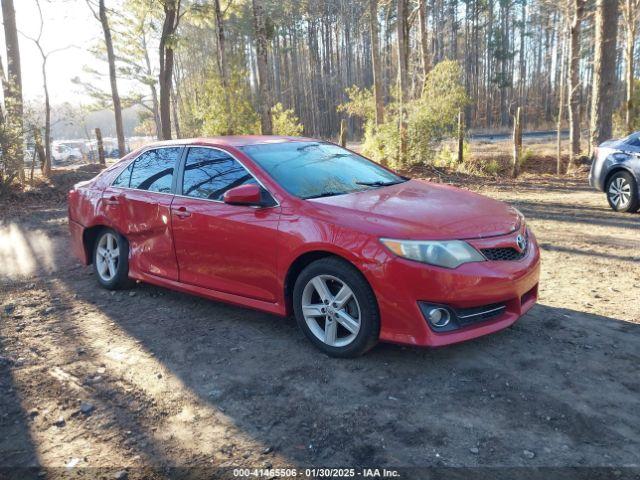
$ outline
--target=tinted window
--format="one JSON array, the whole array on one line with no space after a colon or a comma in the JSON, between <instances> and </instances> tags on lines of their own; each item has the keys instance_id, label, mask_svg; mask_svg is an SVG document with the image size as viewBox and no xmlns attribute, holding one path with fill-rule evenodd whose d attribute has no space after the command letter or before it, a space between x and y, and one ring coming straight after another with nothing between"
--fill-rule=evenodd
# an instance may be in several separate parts
<instances>
[{"instance_id":1,"label":"tinted window","mask_svg":"<svg viewBox=\"0 0 640 480\"><path fill-rule=\"evenodd\" d=\"M256 183L255 179L249 174L242 165L225 152L215 149L195 147L189 149L185 166L183 184L183 195L214 200L221 200L225 192L230 189L245 184Z\"/></svg>"},{"instance_id":2,"label":"tinted window","mask_svg":"<svg viewBox=\"0 0 640 480\"><path fill-rule=\"evenodd\" d=\"M285 143L257 144L240 147L243 151L270 174L281 186L294 195L303 198L309 198L343 194L371 188L378 188L407 180L381 167L375 163L359 155L332 144L321 142L289 142Z\"/></svg>"},{"instance_id":3,"label":"tinted window","mask_svg":"<svg viewBox=\"0 0 640 480\"><path fill-rule=\"evenodd\" d=\"M133 163L130 163L128 167L123 171L121 173L116 179L113 183L112 185L116 187L129 187L130 180Z\"/></svg>"},{"instance_id":4,"label":"tinted window","mask_svg":"<svg viewBox=\"0 0 640 480\"><path fill-rule=\"evenodd\" d=\"M635 133L630 135L624 139L624 142L631 146L638 147L640 146L640 136L637 134L639 133Z\"/></svg>"},{"instance_id":5,"label":"tinted window","mask_svg":"<svg viewBox=\"0 0 640 480\"><path fill-rule=\"evenodd\" d=\"M177 147L174 148L162 148L148 151L139 156L135 161L133 165L133 169L131 173L130 188L166 193L171 193L171 189L174 170L181 148Z\"/></svg>"}]
</instances>

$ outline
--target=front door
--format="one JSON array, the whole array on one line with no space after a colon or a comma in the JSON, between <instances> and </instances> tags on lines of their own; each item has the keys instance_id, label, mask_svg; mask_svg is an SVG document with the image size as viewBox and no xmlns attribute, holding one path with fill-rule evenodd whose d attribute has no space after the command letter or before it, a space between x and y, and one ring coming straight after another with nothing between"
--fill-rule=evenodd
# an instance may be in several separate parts
<instances>
[{"instance_id":1,"label":"front door","mask_svg":"<svg viewBox=\"0 0 640 480\"><path fill-rule=\"evenodd\" d=\"M226 151L209 147L193 147L188 150L182 177L182 185L176 188L182 195L176 195L171 207L173 232L181 282L236 295L275 303L278 296L278 285L276 271L276 239L280 210L278 206L263 208L225 204L221 199L228 189L241 185L256 182L252 175Z\"/></svg>"}]
</instances>

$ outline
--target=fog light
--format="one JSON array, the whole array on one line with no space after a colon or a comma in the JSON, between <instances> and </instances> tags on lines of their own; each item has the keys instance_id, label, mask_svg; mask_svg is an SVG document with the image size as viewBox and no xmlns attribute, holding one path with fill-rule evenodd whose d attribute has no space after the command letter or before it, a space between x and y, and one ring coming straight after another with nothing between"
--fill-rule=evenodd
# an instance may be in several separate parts
<instances>
[{"instance_id":1,"label":"fog light","mask_svg":"<svg viewBox=\"0 0 640 480\"><path fill-rule=\"evenodd\" d=\"M438 307L432 307L427 310L426 315L429 321L433 326L437 328L441 328L447 326L451 320L451 316L448 310L444 308Z\"/></svg>"}]
</instances>

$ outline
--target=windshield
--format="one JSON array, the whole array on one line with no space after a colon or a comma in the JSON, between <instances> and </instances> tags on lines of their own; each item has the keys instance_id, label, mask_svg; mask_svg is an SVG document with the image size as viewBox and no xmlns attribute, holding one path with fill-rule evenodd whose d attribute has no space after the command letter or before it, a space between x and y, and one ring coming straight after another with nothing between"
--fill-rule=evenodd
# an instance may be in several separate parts
<instances>
[{"instance_id":1,"label":"windshield","mask_svg":"<svg viewBox=\"0 0 640 480\"><path fill-rule=\"evenodd\" d=\"M304 199L344 194L374 188L378 188L407 181L405 179L356 154L330 143L312 141L249 145L239 148L265 170L277 182L290 193Z\"/></svg>"}]
</instances>

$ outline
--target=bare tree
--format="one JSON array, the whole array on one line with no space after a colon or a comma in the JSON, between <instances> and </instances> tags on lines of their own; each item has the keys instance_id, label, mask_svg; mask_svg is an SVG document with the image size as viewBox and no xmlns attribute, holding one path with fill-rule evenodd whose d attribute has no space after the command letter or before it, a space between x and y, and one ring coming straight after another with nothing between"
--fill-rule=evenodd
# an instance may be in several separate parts
<instances>
[{"instance_id":1,"label":"bare tree","mask_svg":"<svg viewBox=\"0 0 640 480\"><path fill-rule=\"evenodd\" d=\"M112 36L105 4L105 0L99 0L98 5L98 11L96 12L90 0L86 0L87 4L91 10L94 16L101 24L104 36L108 62L110 83L114 112L116 132L119 152L122 157L125 153L126 149L122 116L122 109L121 100L118 92L116 70L115 57L113 45Z\"/></svg>"},{"instance_id":2,"label":"bare tree","mask_svg":"<svg viewBox=\"0 0 640 480\"><path fill-rule=\"evenodd\" d=\"M626 92L625 115L625 130L628 135L633 131L632 121L635 107L633 103L634 85L635 80L634 76L635 46L639 16L640 4L640 0L624 0L621 5L622 14L625 30L626 41L625 46L625 61L626 69L625 74Z\"/></svg>"},{"instance_id":3,"label":"bare tree","mask_svg":"<svg viewBox=\"0 0 640 480\"><path fill-rule=\"evenodd\" d=\"M580 78L579 74L580 66L580 55L581 25L584 14L585 0L571 0L572 17L570 29L570 55L568 76L569 96L569 110L570 144L569 169L571 169L575 160L580 153Z\"/></svg>"},{"instance_id":4,"label":"bare tree","mask_svg":"<svg viewBox=\"0 0 640 480\"><path fill-rule=\"evenodd\" d=\"M272 135L272 123L270 109L271 96L269 87L268 70L267 37L266 24L263 7L260 0L252 0L255 37L258 73L258 79L259 99L261 118L261 124L262 134L267 135Z\"/></svg>"},{"instance_id":5,"label":"bare tree","mask_svg":"<svg viewBox=\"0 0 640 480\"><path fill-rule=\"evenodd\" d=\"M51 109L47 75L47 65L49 58L52 54L73 47L69 46L47 51L44 50L42 39L44 28L44 20L40 0L35 0L39 16L39 28L37 36L33 37L20 32L23 36L34 43L41 56L41 68L45 105L45 129L44 142L45 156L42 169L45 176L49 176L51 172L52 157L51 150Z\"/></svg>"},{"instance_id":6,"label":"bare tree","mask_svg":"<svg viewBox=\"0 0 640 480\"><path fill-rule=\"evenodd\" d=\"M6 116L6 123L9 127L11 138L9 142L11 149L10 155L6 152L9 161L5 165L7 176L9 182L16 178L22 181L24 177L23 136L23 110L22 81L18 32L13 0L1 0L7 59L7 75L4 87Z\"/></svg>"},{"instance_id":7,"label":"bare tree","mask_svg":"<svg viewBox=\"0 0 640 480\"><path fill-rule=\"evenodd\" d=\"M612 117L614 105L614 96L616 77L616 54L618 19L618 0L597 0L595 15L595 46L593 66L592 97L590 142L593 150L598 145L612 136Z\"/></svg>"},{"instance_id":8,"label":"bare tree","mask_svg":"<svg viewBox=\"0 0 640 480\"><path fill-rule=\"evenodd\" d=\"M373 84L375 103L376 124L380 124L384 122L384 114L382 82L381 63L379 47L378 28L378 0L369 0L370 29L373 77Z\"/></svg>"}]
</instances>

